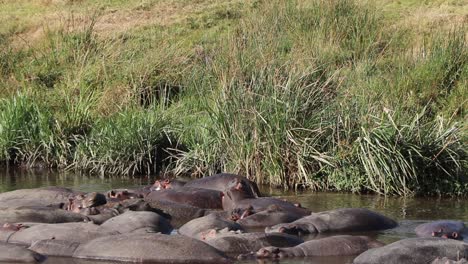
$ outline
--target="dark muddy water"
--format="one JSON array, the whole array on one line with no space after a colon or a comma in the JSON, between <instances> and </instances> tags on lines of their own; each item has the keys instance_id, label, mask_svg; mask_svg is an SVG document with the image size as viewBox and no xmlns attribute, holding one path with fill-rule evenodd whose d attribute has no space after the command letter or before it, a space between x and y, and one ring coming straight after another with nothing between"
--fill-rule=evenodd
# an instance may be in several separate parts
<instances>
[{"instance_id":1,"label":"dark muddy water","mask_svg":"<svg viewBox=\"0 0 468 264\"><path fill-rule=\"evenodd\" d=\"M414 237L414 228L419 224L433 220L444 219L460 220L468 222L468 198L446 198L436 197L426 198L387 197L372 195L358 195L346 193L334 193L286 192L266 187L260 188L265 195L278 196L291 201L299 202L305 207L309 208L315 212L347 207L364 207L384 214L398 221L400 226L391 230L366 234L386 243L390 243L405 238ZM70 173L30 172L0 169L0 192L4 192L24 188L33 188L47 186L63 186L82 191L106 191L113 188L131 188L149 184L154 182L154 178L137 178L115 177L111 178L82 175ZM293 259L277 262L269 262L245 261L237 263L279 263L283 264L322 263L339 264L352 263L354 256L348 257ZM74 263L112 263L77 260L66 258L51 258L45 263L49 264ZM317 238L317 236L307 236L306 240Z\"/></svg>"}]
</instances>

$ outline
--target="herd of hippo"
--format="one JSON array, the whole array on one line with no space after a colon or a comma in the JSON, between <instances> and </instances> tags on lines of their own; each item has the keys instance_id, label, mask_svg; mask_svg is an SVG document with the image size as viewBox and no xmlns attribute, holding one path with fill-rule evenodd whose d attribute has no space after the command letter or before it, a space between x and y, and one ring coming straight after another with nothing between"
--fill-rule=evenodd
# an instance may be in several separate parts
<instances>
[{"instance_id":1,"label":"herd of hippo","mask_svg":"<svg viewBox=\"0 0 468 264\"><path fill-rule=\"evenodd\" d=\"M106 193L84 193L61 187L53 187L17 190L0 194L0 262L42 262L50 256L83 259L134 262L177 263L230 263L240 260L275 260L293 257L355 256L353 264L378 263L467 263L468 251L468 231L463 222L444 220L422 224L414 230L417 237L405 239L386 245L367 235L375 231L395 228L399 223L383 215L364 208L344 208L321 212L312 212L299 204L271 197L263 197L255 183L241 176L230 174L217 174L212 176L187 182L172 180L157 181L152 185L133 190L122 189L112 190ZM302 240L306 234L315 238L306 241Z\"/></svg>"}]
</instances>

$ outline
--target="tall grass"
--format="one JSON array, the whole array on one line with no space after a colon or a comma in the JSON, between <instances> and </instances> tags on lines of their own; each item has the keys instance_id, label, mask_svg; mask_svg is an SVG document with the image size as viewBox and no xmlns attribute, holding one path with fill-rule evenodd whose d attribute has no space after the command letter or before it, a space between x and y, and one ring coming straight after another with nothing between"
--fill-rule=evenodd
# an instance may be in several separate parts
<instances>
[{"instance_id":1,"label":"tall grass","mask_svg":"<svg viewBox=\"0 0 468 264\"><path fill-rule=\"evenodd\" d=\"M195 174L211 173L215 171L235 171L258 181L284 187L304 187L313 189L365 191L373 191L377 193L407 195L417 193L462 193L467 179L464 173L466 154L461 128L451 117L437 114L444 109L452 86L462 90L467 77L462 73L466 66L466 42L460 30L447 34L439 33L428 36L424 45L416 49L397 33L389 32L377 10L371 6L362 6L353 1L313 1L307 4L297 1L272 1L255 8L224 43L210 51L212 60L205 68L204 75L212 76L209 90L195 84L192 88L195 94L211 93L205 105L203 137L209 137L189 146L189 151L179 156L176 171L181 172L193 167ZM465 111L463 103L456 111ZM404 96L410 101L400 101ZM466 104L462 99L452 99ZM390 115L394 108L398 113Z\"/></svg>"},{"instance_id":2,"label":"tall grass","mask_svg":"<svg viewBox=\"0 0 468 264\"><path fill-rule=\"evenodd\" d=\"M21 164L42 164L46 166L83 170L99 174L155 174L165 171L197 177L223 171L240 173L258 182L286 188L307 188L315 190L338 190L403 195L437 193L461 194L467 192L466 159L466 111L468 79L466 26L462 25L449 31L439 29L414 39L414 29L389 21L379 7L352 0L275 1L247 1L243 7L234 3L226 13L217 7L169 25L150 25L122 33L105 35L98 33L99 16L72 17L58 27L47 28L45 37L36 43L20 48L13 46L15 33L0 36L0 88L4 88L0 105L0 160Z\"/></svg>"},{"instance_id":3,"label":"tall grass","mask_svg":"<svg viewBox=\"0 0 468 264\"><path fill-rule=\"evenodd\" d=\"M410 123L397 125L389 112L381 118L375 120L376 126L370 129L362 128L361 136L357 140L358 147L357 156L368 178L368 184L367 188L380 193L396 193L402 195L410 194L414 192L433 192L442 193L445 189L454 187L446 186L448 182L458 182L464 171L461 163L466 159L466 151L463 147L459 133L460 128L455 124L448 126L442 116L432 120L425 120L426 109L421 113L416 115ZM462 191L455 187L452 192Z\"/></svg>"},{"instance_id":4,"label":"tall grass","mask_svg":"<svg viewBox=\"0 0 468 264\"><path fill-rule=\"evenodd\" d=\"M31 98L23 95L19 95L13 98L1 100L0 107L0 160L8 161L22 164L29 167L42 166L56 166L60 164L62 155L66 155L63 151L67 144L63 142L54 134L55 125L50 113L39 105L33 102Z\"/></svg>"}]
</instances>

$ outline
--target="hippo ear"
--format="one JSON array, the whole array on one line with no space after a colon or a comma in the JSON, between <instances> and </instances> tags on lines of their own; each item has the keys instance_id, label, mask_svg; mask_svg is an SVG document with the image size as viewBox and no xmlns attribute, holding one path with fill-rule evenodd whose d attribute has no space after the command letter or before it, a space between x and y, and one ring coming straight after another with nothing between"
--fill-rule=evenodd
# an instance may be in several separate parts
<instances>
[{"instance_id":1,"label":"hippo ear","mask_svg":"<svg viewBox=\"0 0 468 264\"><path fill-rule=\"evenodd\" d=\"M158 180L157 179L153 185L153 186L157 188L154 189L158 191L161 190L161 182Z\"/></svg>"},{"instance_id":2,"label":"hippo ear","mask_svg":"<svg viewBox=\"0 0 468 264\"><path fill-rule=\"evenodd\" d=\"M258 198L259 197L257 193L251 184L249 185L250 187L250 189L252 193L254 196L254 198Z\"/></svg>"},{"instance_id":3,"label":"hippo ear","mask_svg":"<svg viewBox=\"0 0 468 264\"><path fill-rule=\"evenodd\" d=\"M453 238L456 239L458 238L458 233L457 232L453 232L452 235Z\"/></svg>"}]
</instances>

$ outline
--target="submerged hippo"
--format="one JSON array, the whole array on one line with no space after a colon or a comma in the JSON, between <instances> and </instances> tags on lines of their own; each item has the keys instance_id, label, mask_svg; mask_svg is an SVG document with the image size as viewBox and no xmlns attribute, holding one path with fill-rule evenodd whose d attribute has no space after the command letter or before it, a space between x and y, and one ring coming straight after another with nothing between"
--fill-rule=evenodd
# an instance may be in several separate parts
<instances>
[{"instance_id":1,"label":"submerged hippo","mask_svg":"<svg viewBox=\"0 0 468 264\"><path fill-rule=\"evenodd\" d=\"M26 208L22 209L18 209L0 210L0 221L4 223L19 223L26 222L49 223L57 223L78 222L89 221L88 217L84 215L60 209L56 209L48 207L41 207L32 209Z\"/></svg>"},{"instance_id":2,"label":"submerged hippo","mask_svg":"<svg viewBox=\"0 0 468 264\"><path fill-rule=\"evenodd\" d=\"M464 223L460 221L444 220L440 220L419 225L415 229L416 234L421 237L438 237L456 239L463 239L462 233L467 232Z\"/></svg>"},{"instance_id":3,"label":"submerged hippo","mask_svg":"<svg viewBox=\"0 0 468 264\"><path fill-rule=\"evenodd\" d=\"M243 182L236 180L229 183L223 193L222 202L223 209L227 211L244 210L252 210L255 212L266 210L271 206L275 205L282 210L293 214L302 216L309 215L311 212L308 210L290 202L283 200L271 197L262 197L256 198L247 185Z\"/></svg>"},{"instance_id":4,"label":"submerged hippo","mask_svg":"<svg viewBox=\"0 0 468 264\"><path fill-rule=\"evenodd\" d=\"M65 209L71 211L79 213L81 212L81 209L91 208L103 205L107 203L107 200L105 195L100 193L94 192L91 193L75 195L74 197L70 197L66 207Z\"/></svg>"},{"instance_id":5,"label":"submerged hippo","mask_svg":"<svg viewBox=\"0 0 468 264\"><path fill-rule=\"evenodd\" d=\"M165 189L178 189L183 187L187 184L185 183L187 182L175 179L167 179L163 180L156 180L154 184L152 185L151 190L157 191ZM192 186L190 187L194 187L196 186ZM202 187L198 187L196 188L200 188Z\"/></svg>"},{"instance_id":6,"label":"submerged hippo","mask_svg":"<svg viewBox=\"0 0 468 264\"><path fill-rule=\"evenodd\" d=\"M303 240L296 236L279 233L272 233L268 234L259 232L251 233L241 233L224 230L217 230L213 229L206 233L203 238L205 242L223 252L230 254L241 254L256 251L263 247L273 246L278 247L291 247L296 246L304 242Z\"/></svg>"},{"instance_id":7,"label":"submerged hippo","mask_svg":"<svg viewBox=\"0 0 468 264\"><path fill-rule=\"evenodd\" d=\"M435 259L439 257L446 257L450 259L455 260L468 257L468 244L457 240L438 238L408 238L392 243L380 248L372 249L363 253L356 258L353 263L356 264L373 264L377 263L386 264L415 263L430 263Z\"/></svg>"},{"instance_id":8,"label":"submerged hippo","mask_svg":"<svg viewBox=\"0 0 468 264\"><path fill-rule=\"evenodd\" d=\"M203 242L195 239L180 235L147 234L135 233L125 234L98 238L79 246L74 252L73 257L79 258L103 260L135 262L179 263L225 263L229 261L223 253Z\"/></svg>"},{"instance_id":9,"label":"submerged hippo","mask_svg":"<svg viewBox=\"0 0 468 264\"><path fill-rule=\"evenodd\" d=\"M169 221L164 217L158 214L153 212L143 211L138 212L130 211L125 212L125 213L110 219L101 224L101 228L110 231L116 232L121 234L139 231L146 232L154 232L152 233L160 232L164 234L170 234L173 229Z\"/></svg>"},{"instance_id":10,"label":"submerged hippo","mask_svg":"<svg viewBox=\"0 0 468 264\"><path fill-rule=\"evenodd\" d=\"M204 216L210 212L208 209L204 209L196 207L189 205L163 200L153 200L148 202L149 206L153 208L158 208L171 217L171 224L175 227L179 227L192 220L196 218Z\"/></svg>"},{"instance_id":11,"label":"submerged hippo","mask_svg":"<svg viewBox=\"0 0 468 264\"><path fill-rule=\"evenodd\" d=\"M383 215L364 208L344 208L317 213L313 213L309 216L302 218L290 223L276 225L266 229L265 232L279 232L293 234L301 234L333 232L357 232L379 230L392 228L397 226L397 223L393 220Z\"/></svg>"},{"instance_id":12,"label":"submerged hippo","mask_svg":"<svg viewBox=\"0 0 468 264\"><path fill-rule=\"evenodd\" d=\"M191 220L184 225L179 228L178 232L179 234L198 239L204 239L204 235L208 232L213 229L219 230L227 228L227 230L232 230L234 231L239 230L243 230L241 226L235 222L227 219L223 218L216 214L209 214L209 215Z\"/></svg>"},{"instance_id":13,"label":"submerged hippo","mask_svg":"<svg viewBox=\"0 0 468 264\"><path fill-rule=\"evenodd\" d=\"M133 199L144 198L145 195L139 192L134 190L124 189L114 189L116 190L111 190L105 194L108 199L114 199L120 201L128 200L129 199Z\"/></svg>"},{"instance_id":14,"label":"submerged hippo","mask_svg":"<svg viewBox=\"0 0 468 264\"><path fill-rule=\"evenodd\" d=\"M249 212L249 209L245 210L241 215L234 218L238 218L236 221L237 223L246 228L263 228L283 223L289 223L303 217L303 213L297 213L294 211L283 210L282 208L274 204L267 207L267 209L259 212L253 212L253 207L251 212Z\"/></svg>"},{"instance_id":15,"label":"submerged hippo","mask_svg":"<svg viewBox=\"0 0 468 264\"><path fill-rule=\"evenodd\" d=\"M45 206L43 207L59 204L65 204L69 201L69 197L72 196L83 194L82 192L78 192L71 190L73 189L58 187L45 187L41 188L29 189L24 189L7 192L0 194L0 209L16 209L20 207L31 206Z\"/></svg>"},{"instance_id":16,"label":"submerged hippo","mask_svg":"<svg viewBox=\"0 0 468 264\"><path fill-rule=\"evenodd\" d=\"M222 192L214 190L205 189L188 187L184 187L179 189L168 189L157 191L152 192L145 197L145 200L148 202L165 200L177 203L184 204L200 208L209 209L222 209L222 205L221 200L222 196Z\"/></svg>"},{"instance_id":17,"label":"submerged hippo","mask_svg":"<svg viewBox=\"0 0 468 264\"><path fill-rule=\"evenodd\" d=\"M340 236L335 236L307 241L294 247L279 248L277 247L265 247L258 250L254 255L258 258L272 258L274 259L292 257L303 257L326 256L339 256L356 255L372 248L380 247L385 244L371 239L365 236L358 236L342 235ZM247 255L242 255L238 258L245 258Z\"/></svg>"},{"instance_id":18,"label":"submerged hippo","mask_svg":"<svg viewBox=\"0 0 468 264\"><path fill-rule=\"evenodd\" d=\"M29 246L34 242L39 240L52 239L64 240L72 242L78 242L80 243L88 241L98 237L110 235L119 233L112 230L107 230L90 222L88 223L74 223L52 224L38 224L22 229L11 234L8 238L7 242L25 245Z\"/></svg>"},{"instance_id":19,"label":"submerged hippo","mask_svg":"<svg viewBox=\"0 0 468 264\"><path fill-rule=\"evenodd\" d=\"M199 179L193 180L185 184L186 187L194 187L199 188L210 189L220 191L224 191L228 185L234 181L238 183L242 183L249 191L253 196L254 198L261 197L260 192L256 183L251 181L244 177L239 175L226 173L217 174Z\"/></svg>"}]
</instances>

